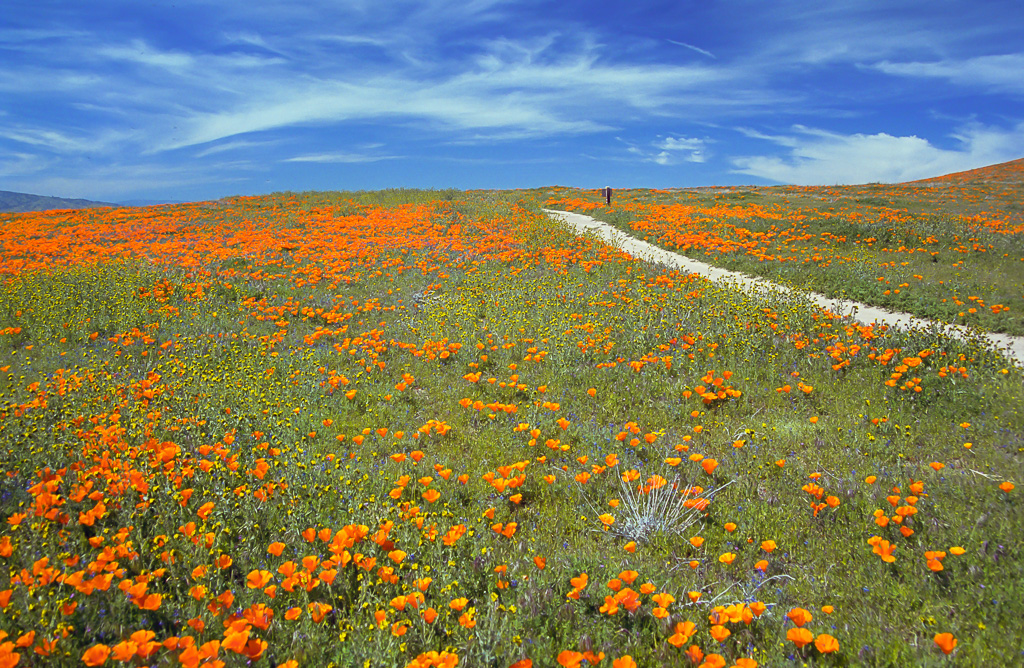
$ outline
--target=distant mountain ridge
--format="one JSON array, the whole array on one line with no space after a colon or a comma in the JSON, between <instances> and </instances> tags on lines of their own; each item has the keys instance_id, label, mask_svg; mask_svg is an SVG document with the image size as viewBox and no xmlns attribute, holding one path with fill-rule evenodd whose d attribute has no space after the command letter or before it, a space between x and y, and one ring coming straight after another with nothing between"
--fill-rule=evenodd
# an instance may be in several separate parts
<instances>
[{"instance_id":1,"label":"distant mountain ridge","mask_svg":"<svg viewBox=\"0 0 1024 668\"><path fill-rule=\"evenodd\" d=\"M75 209L109 207L118 207L118 204L80 199L73 199L38 195L0 190L0 212L23 212L42 211L60 209Z\"/></svg>"}]
</instances>

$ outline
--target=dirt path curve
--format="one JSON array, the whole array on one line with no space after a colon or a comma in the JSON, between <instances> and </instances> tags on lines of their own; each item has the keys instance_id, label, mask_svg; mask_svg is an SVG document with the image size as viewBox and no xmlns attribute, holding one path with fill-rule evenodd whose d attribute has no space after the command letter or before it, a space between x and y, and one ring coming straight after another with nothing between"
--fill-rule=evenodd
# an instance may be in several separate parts
<instances>
[{"instance_id":1,"label":"dirt path curve","mask_svg":"<svg viewBox=\"0 0 1024 668\"><path fill-rule=\"evenodd\" d=\"M551 218L564 222L577 234L591 232L607 243L620 248L637 258L665 265L690 273L696 273L712 280L723 280L748 288L755 287L771 291L789 292L789 288L765 279L716 267L655 246L626 234L611 225L582 214L548 209L543 209ZM807 296L817 305L840 315L849 315L862 324L876 323L901 328L920 328L938 325L943 331L954 337L963 339L968 336L969 330L961 326L944 324L899 312L892 312L866 304L848 300L832 299L820 294L807 292ZM1024 338L994 333L981 333L991 347L1001 350L1019 365L1024 367Z\"/></svg>"}]
</instances>

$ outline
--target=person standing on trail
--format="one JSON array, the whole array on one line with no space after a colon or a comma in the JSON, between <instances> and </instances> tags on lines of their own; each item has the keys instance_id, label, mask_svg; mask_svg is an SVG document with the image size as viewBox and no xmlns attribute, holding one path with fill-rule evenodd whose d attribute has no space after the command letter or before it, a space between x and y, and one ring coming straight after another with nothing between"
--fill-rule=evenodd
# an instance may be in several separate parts
<instances>
[{"instance_id":1,"label":"person standing on trail","mask_svg":"<svg viewBox=\"0 0 1024 668\"><path fill-rule=\"evenodd\" d=\"M606 198L606 206L610 206L612 198L612 189L610 186L606 186L602 191L603 196Z\"/></svg>"}]
</instances>

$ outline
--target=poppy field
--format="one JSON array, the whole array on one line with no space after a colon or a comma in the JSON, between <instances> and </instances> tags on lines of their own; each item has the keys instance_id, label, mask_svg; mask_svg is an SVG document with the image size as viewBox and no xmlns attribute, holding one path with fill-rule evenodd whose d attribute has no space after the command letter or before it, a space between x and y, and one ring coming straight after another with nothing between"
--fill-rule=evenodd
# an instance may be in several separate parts
<instances>
[{"instance_id":1,"label":"poppy field","mask_svg":"<svg viewBox=\"0 0 1024 668\"><path fill-rule=\"evenodd\" d=\"M594 208L598 194L550 187L531 191L412 191L289 193L177 205L0 215L0 666L590 666L881 666L1010 665L1022 663L1024 400L1020 367L979 341L950 339L936 330L899 331L854 323L813 307L804 297L748 292L639 261L590 237L576 237L552 222L540 207ZM985 251L890 252L847 233L847 240L897 263L875 272L892 283L921 263L954 272L952 258L966 262L955 287L922 300L936 310L951 296L978 307L965 321L1011 333L1022 329L1021 292L1006 244L1024 234L1011 211L993 225L938 213L946 204L921 197L913 204L943 242L984 245ZM675 201L689 194L631 190L601 215L676 247L699 245L737 263L753 263L751 252L780 255L776 240L827 222L776 206L775 231L733 253L709 245L738 242L730 205ZM848 202L847 224L893 236L888 220ZM779 264L823 275L843 263L809 240L827 260ZM704 227L684 228L668 213L713 206L719 212L687 214ZM925 280L899 294L925 292Z\"/></svg>"},{"instance_id":2,"label":"poppy field","mask_svg":"<svg viewBox=\"0 0 1024 668\"><path fill-rule=\"evenodd\" d=\"M649 242L712 264L811 290L834 298L849 299L942 322L977 327L989 331L1024 336L1024 163L1023 159L982 169L911 183L821 187L777 186L618 191L610 209L596 192L582 197L572 191L557 194L548 200L548 206L590 214Z\"/></svg>"}]
</instances>

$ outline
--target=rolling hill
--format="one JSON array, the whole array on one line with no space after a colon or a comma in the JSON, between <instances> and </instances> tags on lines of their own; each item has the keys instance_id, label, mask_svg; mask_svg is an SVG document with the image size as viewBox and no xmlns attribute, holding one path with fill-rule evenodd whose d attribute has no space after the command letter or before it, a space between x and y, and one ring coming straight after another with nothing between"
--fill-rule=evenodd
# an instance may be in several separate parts
<instances>
[{"instance_id":1,"label":"rolling hill","mask_svg":"<svg viewBox=\"0 0 1024 668\"><path fill-rule=\"evenodd\" d=\"M1024 158L973 169L910 182L911 183L993 183L1016 184L1024 181Z\"/></svg>"},{"instance_id":2,"label":"rolling hill","mask_svg":"<svg viewBox=\"0 0 1024 668\"><path fill-rule=\"evenodd\" d=\"M80 199L72 199L37 195L7 191L0 191L0 212L18 212L41 211L61 209L77 209L120 206L116 204Z\"/></svg>"}]
</instances>

